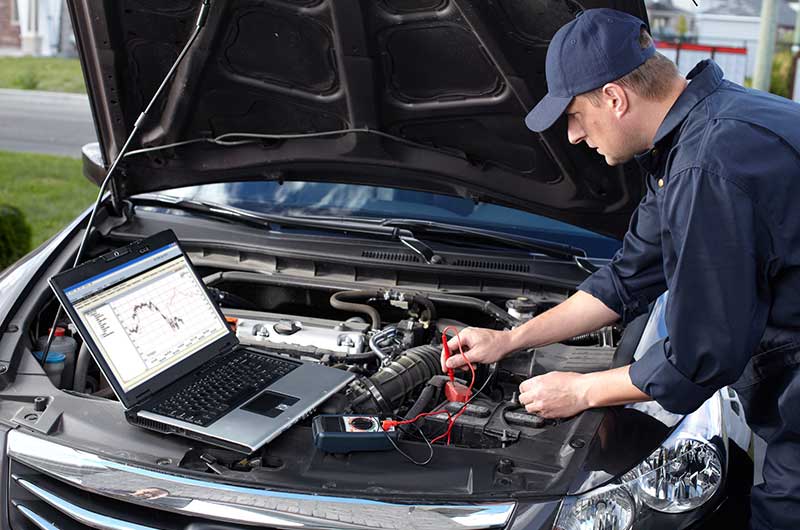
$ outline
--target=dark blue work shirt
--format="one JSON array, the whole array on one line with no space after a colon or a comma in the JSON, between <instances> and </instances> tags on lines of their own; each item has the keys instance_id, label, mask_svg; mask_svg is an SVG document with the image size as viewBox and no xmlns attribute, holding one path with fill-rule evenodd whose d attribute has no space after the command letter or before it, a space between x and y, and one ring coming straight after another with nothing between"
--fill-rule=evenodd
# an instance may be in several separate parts
<instances>
[{"instance_id":1,"label":"dark blue work shirt","mask_svg":"<svg viewBox=\"0 0 800 530\"><path fill-rule=\"evenodd\" d=\"M800 105L774 95L747 89L723 79L723 71L712 60L700 62L689 74L690 83L667 114L656 135L653 149L636 158L648 173L647 192L635 212L619 253L578 288L595 296L627 321L647 310L648 304L668 288L670 292L666 310L667 338L655 344L629 368L633 384L659 402L666 409L680 414L693 411L721 387L736 382L756 352L784 350L800 343Z\"/></svg>"}]
</instances>

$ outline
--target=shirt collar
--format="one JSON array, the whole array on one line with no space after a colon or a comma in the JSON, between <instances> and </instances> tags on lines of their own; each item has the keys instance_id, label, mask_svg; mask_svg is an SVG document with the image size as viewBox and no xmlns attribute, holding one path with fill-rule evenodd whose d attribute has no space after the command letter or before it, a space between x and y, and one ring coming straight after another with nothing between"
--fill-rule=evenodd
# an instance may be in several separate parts
<instances>
[{"instance_id":1,"label":"shirt collar","mask_svg":"<svg viewBox=\"0 0 800 530\"><path fill-rule=\"evenodd\" d=\"M657 167L662 151L658 144L666 138L671 138L674 131L684 120L692 109L701 101L717 89L723 80L723 71L713 60L707 59L700 62L688 73L687 78L691 81L672 106L657 131L654 140L654 148L635 156L637 160L644 169L651 172Z\"/></svg>"},{"instance_id":2,"label":"shirt collar","mask_svg":"<svg viewBox=\"0 0 800 530\"><path fill-rule=\"evenodd\" d=\"M691 81L672 106L656 133L653 144L657 144L683 121L691 110L701 101L717 89L723 80L723 71L713 60L707 59L700 62L688 73L687 78Z\"/></svg>"}]
</instances>

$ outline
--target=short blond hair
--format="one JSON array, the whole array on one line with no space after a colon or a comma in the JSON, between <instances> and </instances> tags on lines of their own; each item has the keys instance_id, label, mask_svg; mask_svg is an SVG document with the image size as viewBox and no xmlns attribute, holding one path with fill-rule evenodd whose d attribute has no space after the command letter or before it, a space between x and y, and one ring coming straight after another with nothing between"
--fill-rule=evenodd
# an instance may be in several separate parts
<instances>
[{"instance_id":1,"label":"short blond hair","mask_svg":"<svg viewBox=\"0 0 800 530\"><path fill-rule=\"evenodd\" d=\"M660 101L666 98L670 93L672 85L671 81L680 75L676 65L670 59L657 52L640 66L614 82L632 91L644 99L655 101ZM583 94L588 98L593 105L597 106L601 103L602 87ZM653 44L653 39L646 30L642 28L639 40L640 45L643 50Z\"/></svg>"}]
</instances>

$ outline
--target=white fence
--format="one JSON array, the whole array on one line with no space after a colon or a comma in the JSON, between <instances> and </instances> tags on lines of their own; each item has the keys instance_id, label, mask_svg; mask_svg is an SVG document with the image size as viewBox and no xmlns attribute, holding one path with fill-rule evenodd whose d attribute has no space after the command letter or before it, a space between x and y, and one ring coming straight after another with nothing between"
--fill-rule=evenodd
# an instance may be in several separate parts
<instances>
[{"instance_id":1,"label":"white fence","mask_svg":"<svg viewBox=\"0 0 800 530\"><path fill-rule=\"evenodd\" d=\"M744 84L747 65L747 49L743 47L733 47L711 46L687 43L674 43L657 41L656 46L658 51L676 63L682 75L686 75L697 63L706 58L711 58L723 69L725 78L739 84Z\"/></svg>"}]
</instances>

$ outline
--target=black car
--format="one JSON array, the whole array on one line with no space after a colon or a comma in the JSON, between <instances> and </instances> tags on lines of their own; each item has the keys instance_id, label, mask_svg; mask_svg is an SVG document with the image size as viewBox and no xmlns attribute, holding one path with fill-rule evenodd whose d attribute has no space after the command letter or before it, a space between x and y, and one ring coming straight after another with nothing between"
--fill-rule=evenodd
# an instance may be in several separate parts
<instances>
[{"instance_id":1,"label":"black car","mask_svg":"<svg viewBox=\"0 0 800 530\"><path fill-rule=\"evenodd\" d=\"M355 381L316 409L316 414L355 414L400 418L434 412L401 432L395 451L327 453L314 447L311 415L253 454L244 454L185 438L132 426L72 324L65 318L45 370L35 357L59 309L47 279L73 264L90 211L0 276L0 430L2 438L2 527L18 530L231 528L398 529L526 529L733 528L746 526L752 472L751 436L735 393L726 387L685 418L651 403L592 410L557 422L526 413L515 400L520 381L552 370L590 372L627 364L665 333L662 299L639 319L550 346L517 352L496 365L476 367L473 398L466 405L445 399L439 365L442 331L447 327L513 328L566 298L591 271L614 254L644 187L635 166L609 168L595 152L567 143L564 123L541 136L527 131L522 117L545 92L544 58L549 37L582 8L611 6L647 19L641 0L607 3L525 0L117 0L70 0L69 5L100 143L83 148L85 175L99 185L135 126L139 126L103 197L83 253L86 260L166 229L174 230L208 289L245 345L353 372ZM151 110L141 114L192 35L196 37ZM450 439L428 444L448 428L448 415L455 416Z\"/></svg>"}]
</instances>

